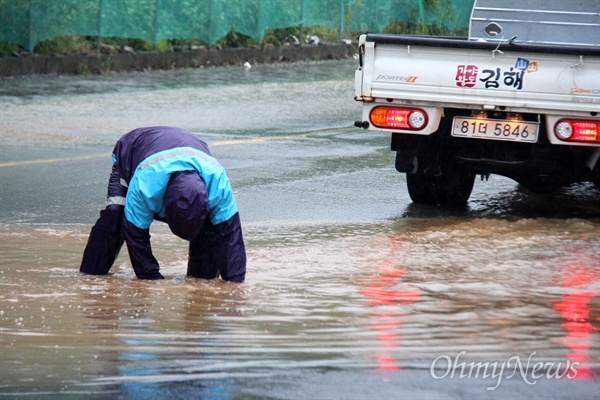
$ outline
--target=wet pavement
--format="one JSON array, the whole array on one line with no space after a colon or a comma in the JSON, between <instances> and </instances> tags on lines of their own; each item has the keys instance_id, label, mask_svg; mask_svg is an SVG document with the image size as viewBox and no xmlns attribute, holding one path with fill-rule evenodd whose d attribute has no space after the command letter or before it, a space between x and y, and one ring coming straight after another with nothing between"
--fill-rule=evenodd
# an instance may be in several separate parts
<instances>
[{"instance_id":1,"label":"wet pavement","mask_svg":"<svg viewBox=\"0 0 600 400\"><path fill-rule=\"evenodd\" d=\"M512 398L597 399L600 388L600 191L591 184L577 184L549 196L531 195L506 178L492 176L488 182L477 181L467 209L451 211L411 204L403 176L395 172L389 137L352 128L361 106L352 100L354 61L326 62L170 71L73 77L41 76L0 80L0 398L108 398L299 399ZM151 282L136 280L124 249L108 277L80 276L78 267L87 236L104 202L113 144L124 132L146 125L178 125L199 134L228 171L240 209L248 253L248 278L242 285L186 278L187 247L158 222L152 226L152 245L166 280Z\"/></svg>"}]
</instances>

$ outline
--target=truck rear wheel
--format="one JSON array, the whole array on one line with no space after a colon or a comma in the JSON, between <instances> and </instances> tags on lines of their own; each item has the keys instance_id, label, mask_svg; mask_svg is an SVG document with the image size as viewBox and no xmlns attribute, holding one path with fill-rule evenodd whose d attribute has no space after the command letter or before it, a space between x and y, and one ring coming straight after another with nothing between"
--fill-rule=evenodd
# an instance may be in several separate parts
<instances>
[{"instance_id":1,"label":"truck rear wheel","mask_svg":"<svg viewBox=\"0 0 600 400\"><path fill-rule=\"evenodd\" d=\"M413 202L420 204L436 204L444 206L463 206L466 204L474 186L475 175L465 171L457 171L451 174L445 174L438 176L430 176L417 173L418 174L406 173L406 180L409 194Z\"/></svg>"}]
</instances>

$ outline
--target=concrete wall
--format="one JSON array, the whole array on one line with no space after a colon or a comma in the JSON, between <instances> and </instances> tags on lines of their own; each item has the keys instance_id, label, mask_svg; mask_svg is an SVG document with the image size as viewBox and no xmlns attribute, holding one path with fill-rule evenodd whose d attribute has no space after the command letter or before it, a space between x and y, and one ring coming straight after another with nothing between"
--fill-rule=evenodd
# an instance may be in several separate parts
<instances>
[{"instance_id":1,"label":"concrete wall","mask_svg":"<svg viewBox=\"0 0 600 400\"><path fill-rule=\"evenodd\" d=\"M313 60L341 59L350 57L357 51L356 46L343 43L325 45L311 46L254 48L201 49L177 52L152 52L122 53L91 55L66 55L46 56L32 55L21 57L0 57L0 76L15 76L33 74L104 74L113 71L141 71L155 69L194 68L205 66L232 65L240 64L247 61L251 63L268 63Z\"/></svg>"}]
</instances>

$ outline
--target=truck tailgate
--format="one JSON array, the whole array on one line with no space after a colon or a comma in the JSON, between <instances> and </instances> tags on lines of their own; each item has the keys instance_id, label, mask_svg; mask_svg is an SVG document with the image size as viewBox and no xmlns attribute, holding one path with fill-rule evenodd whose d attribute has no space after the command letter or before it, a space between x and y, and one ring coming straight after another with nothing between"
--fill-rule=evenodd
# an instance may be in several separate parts
<instances>
[{"instance_id":1,"label":"truck tailgate","mask_svg":"<svg viewBox=\"0 0 600 400\"><path fill-rule=\"evenodd\" d=\"M366 47L362 63L362 74L357 74L356 95L357 99L365 101L376 99L400 99L406 103L430 103L433 98L439 106L459 108L477 108L500 107L508 111L554 110L583 112L600 112L600 53L598 49L571 48L558 52L556 47L546 49L542 46L535 46L478 42L455 39L440 39L379 35L361 36L361 46Z\"/></svg>"}]
</instances>

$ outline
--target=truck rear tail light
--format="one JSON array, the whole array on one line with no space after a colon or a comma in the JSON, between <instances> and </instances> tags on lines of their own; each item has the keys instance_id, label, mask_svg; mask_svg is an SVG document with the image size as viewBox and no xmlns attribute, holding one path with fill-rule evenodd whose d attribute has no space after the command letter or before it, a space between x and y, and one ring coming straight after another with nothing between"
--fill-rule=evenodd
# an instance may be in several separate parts
<instances>
[{"instance_id":1,"label":"truck rear tail light","mask_svg":"<svg viewBox=\"0 0 600 400\"><path fill-rule=\"evenodd\" d=\"M391 107L376 107L371 110L370 116L370 120L373 125L380 128L402 129L409 130L421 130L427 125L428 119L426 112L419 109L410 109Z\"/></svg>"},{"instance_id":2,"label":"truck rear tail light","mask_svg":"<svg viewBox=\"0 0 600 400\"><path fill-rule=\"evenodd\" d=\"M557 122L554 129L556 137L563 141L595 143L600 143L600 121L580 120L566 120L564 119Z\"/></svg>"}]
</instances>

